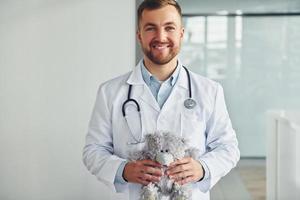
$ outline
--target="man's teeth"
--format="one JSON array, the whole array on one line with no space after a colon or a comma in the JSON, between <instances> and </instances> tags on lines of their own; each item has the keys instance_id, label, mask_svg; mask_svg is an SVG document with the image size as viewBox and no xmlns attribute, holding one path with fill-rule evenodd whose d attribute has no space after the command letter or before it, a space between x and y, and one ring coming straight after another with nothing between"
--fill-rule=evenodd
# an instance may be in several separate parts
<instances>
[{"instance_id":1,"label":"man's teeth","mask_svg":"<svg viewBox=\"0 0 300 200\"><path fill-rule=\"evenodd\" d=\"M153 47L160 50L161 49L167 48L169 46L167 45L153 45Z\"/></svg>"}]
</instances>

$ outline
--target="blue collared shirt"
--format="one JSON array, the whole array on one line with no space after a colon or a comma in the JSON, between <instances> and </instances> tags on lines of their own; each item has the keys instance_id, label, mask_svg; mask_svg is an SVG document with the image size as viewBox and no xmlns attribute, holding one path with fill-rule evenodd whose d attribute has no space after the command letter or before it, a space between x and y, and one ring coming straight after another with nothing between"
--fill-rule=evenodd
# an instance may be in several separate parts
<instances>
[{"instance_id":1,"label":"blue collared shirt","mask_svg":"<svg viewBox=\"0 0 300 200\"><path fill-rule=\"evenodd\" d=\"M179 73L181 66L179 60L175 70L172 74L168 79L164 81L160 81L153 75L148 71L144 64L144 62L140 62L141 64L141 71L143 79L151 91L153 95L160 107L161 109L164 104L169 96L178 78Z\"/></svg>"}]
</instances>

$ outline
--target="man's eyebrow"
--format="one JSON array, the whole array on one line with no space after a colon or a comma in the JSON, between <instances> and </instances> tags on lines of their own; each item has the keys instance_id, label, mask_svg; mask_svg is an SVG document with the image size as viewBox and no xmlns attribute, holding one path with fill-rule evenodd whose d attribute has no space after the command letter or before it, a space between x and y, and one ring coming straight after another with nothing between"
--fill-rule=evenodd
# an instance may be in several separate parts
<instances>
[{"instance_id":1,"label":"man's eyebrow","mask_svg":"<svg viewBox=\"0 0 300 200\"><path fill-rule=\"evenodd\" d=\"M158 26L156 24L152 23L148 22L150 23L146 23L144 26L144 28L150 26ZM163 26L173 25L175 26L177 25L173 22L166 22Z\"/></svg>"},{"instance_id":2,"label":"man's eyebrow","mask_svg":"<svg viewBox=\"0 0 300 200\"><path fill-rule=\"evenodd\" d=\"M156 26L156 24L152 23L146 23L144 26L144 28L148 26Z\"/></svg>"},{"instance_id":3,"label":"man's eyebrow","mask_svg":"<svg viewBox=\"0 0 300 200\"><path fill-rule=\"evenodd\" d=\"M172 25L176 26L177 25L173 22L168 22L164 24L164 26L168 25Z\"/></svg>"}]
</instances>

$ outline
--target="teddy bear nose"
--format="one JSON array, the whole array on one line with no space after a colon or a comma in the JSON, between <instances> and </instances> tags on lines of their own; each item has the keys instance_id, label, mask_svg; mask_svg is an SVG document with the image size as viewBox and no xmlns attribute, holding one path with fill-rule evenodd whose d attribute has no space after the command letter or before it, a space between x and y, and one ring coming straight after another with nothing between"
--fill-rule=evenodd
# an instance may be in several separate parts
<instances>
[{"instance_id":1,"label":"teddy bear nose","mask_svg":"<svg viewBox=\"0 0 300 200\"><path fill-rule=\"evenodd\" d=\"M174 161L174 159L172 155L173 154L163 152L159 152L161 153L158 153L156 157L156 161L160 163L162 165L167 166Z\"/></svg>"}]
</instances>

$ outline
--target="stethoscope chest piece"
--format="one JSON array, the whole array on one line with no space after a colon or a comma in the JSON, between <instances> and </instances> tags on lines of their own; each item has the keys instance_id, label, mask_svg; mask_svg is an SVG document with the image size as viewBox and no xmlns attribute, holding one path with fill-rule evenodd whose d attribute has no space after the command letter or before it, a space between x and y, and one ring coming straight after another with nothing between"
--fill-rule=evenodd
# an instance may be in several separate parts
<instances>
[{"instance_id":1,"label":"stethoscope chest piece","mask_svg":"<svg viewBox=\"0 0 300 200\"><path fill-rule=\"evenodd\" d=\"M184 102L184 106L188 109L193 109L196 105L196 104L195 100L194 100L190 98L186 99Z\"/></svg>"}]
</instances>

